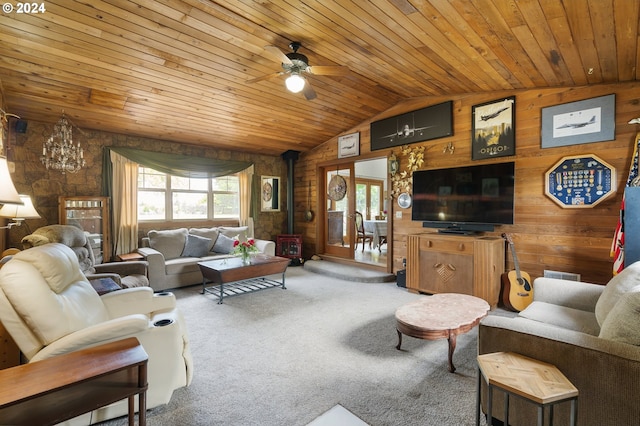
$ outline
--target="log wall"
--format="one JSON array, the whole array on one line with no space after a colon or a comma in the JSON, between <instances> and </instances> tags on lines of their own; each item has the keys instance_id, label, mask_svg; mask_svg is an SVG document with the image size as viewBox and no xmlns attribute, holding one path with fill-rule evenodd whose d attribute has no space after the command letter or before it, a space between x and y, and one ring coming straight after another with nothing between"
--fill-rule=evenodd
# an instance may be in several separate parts
<instances>
[{"instance_id":1,"label":"log wall","mask_svg":"<svg viewBox=\"0 0 640 426\"><path fill-rule=\"evenodd\" d=\"M618 220L623 191L628 176L635 138L640 126L627 124L629 120L640 115L640 84L635 83L538 90L497 92L449 97L412 99L402 103L347 132L360 132L360 159L378 156L388 157L393 151L399 159L401 172L406 168L407 160L401 154L401 147L371 152L369 128L371 122L450 100L454 102L454 136L415 144L425 147L425 162L421 169L448 167L514 160L516 165L515 225L498 226L493 234L512 233L521 270L528 272L532 278L542 275L544 270L580 273L584 281L606 283L612 276L611 242ZM615 112L616 130L615 140L610 141L542 149L540 137L542 108L611 94L616 94ZM614 196L591 208L562 208L545 195L544 174L563 156L594 154L616 168L618 192ZM513 95L516 97L516 151L514 156L488 160L471 161L471 107L475 105ZM304 252L307 257L318 251L317 219L306 223L302 215L308 207L308 184L312 186L312 210L318 211L318 191L316 177L318 165L337 160L337 136L313 150L302 154L296 165L295 206L295 232L304 235ZM411 221L411 209L400 209L393 199L389 214L393 221L393 272L402 268L402 259L406 257L406 237L410 234L422 232L421 223ZM507 249L507 270L513 269L513 259ZM454 154L442 151L450 142L455 148ZM396 218L396 212L402 210L402 218Z\"/></svg>"}]
</instances>

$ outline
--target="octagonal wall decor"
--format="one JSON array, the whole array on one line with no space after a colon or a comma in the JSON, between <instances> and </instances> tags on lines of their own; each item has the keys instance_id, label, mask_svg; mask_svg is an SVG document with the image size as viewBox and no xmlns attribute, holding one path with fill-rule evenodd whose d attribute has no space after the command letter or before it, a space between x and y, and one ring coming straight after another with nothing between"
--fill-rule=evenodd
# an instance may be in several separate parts
<instances>
[{"instance_id":1,"label":"octagonal wall decor","mask_svg":"<svg viewBox=\"0 0 640 426\"><path fill-rule=\"evenodd\" d=\"M545 194L557 204L563 208L589 208L594 206L614 195L616 191L616 169L595 155L584 155L582 156L570 156L564 157L550 168L545 174Z\"/></svg>"}]
</instances>

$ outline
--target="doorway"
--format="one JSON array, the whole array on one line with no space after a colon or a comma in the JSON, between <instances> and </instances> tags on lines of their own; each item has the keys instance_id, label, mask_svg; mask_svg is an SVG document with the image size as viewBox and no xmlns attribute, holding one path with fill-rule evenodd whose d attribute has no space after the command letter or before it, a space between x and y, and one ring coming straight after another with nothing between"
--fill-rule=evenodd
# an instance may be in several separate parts
<instances>
[{"instance_id":1,"label":"doorway","mask_svg":"<svg viewBox=\"0 0 640 426\"><path fill-rule=\"evenodd\" d=\"M386 158L380 158L347 162L342 162L320 167L320 188L326 188L320 205L324 205L321 232L325 254L342 259L352 261L387 270L390 264L388 254L390 227L387 227L388 179ZM359 238L362 234L356 226L356 213L360 213L362 218L360 231L364 231L365 238Z\"/></svg>"},{"instance_id":2,"label":"doorway","mask_svg":"<svg viewBox=\"0 0 640 426\"><path fill-rule=\"evenodd\" d=\"M354 261L376 266L387 267L388 261L388 247L389 231L387 211L388 203L388 189L387 158L382 158L367 160L362 160L354 163L355 188L355 211L363 215L363 230L368 241L360 242L354 246Z\"/></svg>"}]
</instances>

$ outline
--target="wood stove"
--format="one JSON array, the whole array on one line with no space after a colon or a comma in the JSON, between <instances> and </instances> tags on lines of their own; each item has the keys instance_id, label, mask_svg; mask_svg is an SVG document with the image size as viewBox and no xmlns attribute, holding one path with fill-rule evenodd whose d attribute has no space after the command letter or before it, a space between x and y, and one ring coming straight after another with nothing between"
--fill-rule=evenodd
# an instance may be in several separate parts
<instances>
[{"instance_id":1,"label":"wood stove","mask_svg":"<svg viewBox=\"0 0 640 426\"><path fill-rule=\"evenodd\" d=\"M300 264L302 260L302 235L298 234L281 234L276 237L276 256L278 256L292 259L292 264Z\"/></svg>"}]
</instances>

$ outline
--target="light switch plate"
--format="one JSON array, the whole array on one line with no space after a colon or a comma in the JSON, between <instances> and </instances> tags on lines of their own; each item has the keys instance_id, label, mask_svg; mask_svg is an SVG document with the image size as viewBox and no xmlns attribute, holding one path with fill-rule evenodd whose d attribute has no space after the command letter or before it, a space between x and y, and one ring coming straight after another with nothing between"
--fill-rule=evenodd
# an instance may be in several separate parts
<instances>
[{"instance_id":1,"label":"light switch plate","mask_svg":"<svg viewBox=\"0 0 640 426\"><path fill-rule=\"evenodd\" d=\"M395 217L399 219L403 218L402 217L402 211L396 211L396 213Z\"/></svg>"}]
</instances>

